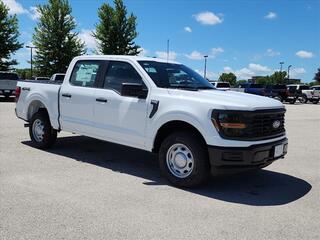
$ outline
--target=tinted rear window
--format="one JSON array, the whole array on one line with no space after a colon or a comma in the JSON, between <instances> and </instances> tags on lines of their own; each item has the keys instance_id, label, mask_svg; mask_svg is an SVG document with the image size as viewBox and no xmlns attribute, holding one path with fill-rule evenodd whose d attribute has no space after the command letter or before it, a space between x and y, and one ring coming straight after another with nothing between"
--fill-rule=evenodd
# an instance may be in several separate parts
<instances>
[{"instance_id":1,"label":"tinted rear window","mask_svg":"<svg viewBox=\"0 0 320 240\"><path fill-rule=\"evenodd\" d=\"M19 80L19 78L17 74L13 73L0 73L0 80Z\"/></svg>"},{"instance_id":2,"label":"tinted rear window","mask_svg":"<svg viewBox=\"0 0 320 240\"><path fill-rule=\"evenodd\" d=\"M63 81L64 80L64 76L66 75L56 75L55 80L58 81Z\"/></svg>"},{"instance_id":3,"label":"tinted rear window","mask_svg":"<svg viewBox=\"0 0 320 240\"><path fill-rule=\"evenodd\" d=\"M300 86L300 90L309 90L310 89L309 86Z\"/></svg>"},{"instance_id":4,"label":"tinted rear window","mask_svg":"<svg viewBox=\"0 0 320 240\"><path fill-rule=\"evenodd\" d=\"M230 87L229 83L217 83L217 87L220 88L229 88Z\"/></svg>"}]
</instances>

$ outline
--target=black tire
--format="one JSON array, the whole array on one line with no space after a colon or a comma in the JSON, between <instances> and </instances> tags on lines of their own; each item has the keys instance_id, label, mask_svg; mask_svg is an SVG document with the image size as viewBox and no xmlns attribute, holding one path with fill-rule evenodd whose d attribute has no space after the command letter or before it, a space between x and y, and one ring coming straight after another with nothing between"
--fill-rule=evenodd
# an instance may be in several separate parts
<instances>
[{"instance_id":1,"label":"black tire","mask_svg":"<svg viewBox=\"0 0 320 240\"><path fill-rule=\"evenodd\" d=\"M46 111L39 111L32 116L29 127L29 134L31 139L34 146L38 148L43 149L51 147L55 142L57 137L57 130L53 129L50 123L49 117ZM43 126L43 133L41 138L37 136L34 124L38 123L40 122Z\"/></svg>"},{"instance_id":2,"label":"black tire","mask_svg":"<svg viewBox=\"0 0 320 240\"><path fill-rule=\"evenodd\" d=\"M320 99L316 99L318 100L313 100L312 103L314 104L318 104L320 100Z\"/></svg>"},{"instance_id":3,"label":"black tire","mask_svg":"<svg viewBox=\"0 0 320 240\"><path fill-rule=\"evenodd\" d=\"M295 104L296 100L296 98L294 99L289 101L290 104Z\"/></svg>"},{"instance_id":4,"label":"black tire","mask_svg":"<svg viewBox=\"0 0 320 240\"><path fill-rule=\"evenodd\" d=\"M308 101L308 99L306 95L304 93L299 99L301 103L306 104Z\"/></svg>"},{"instance_id":5,"label":"black tire","mask_svg":"<svg viewBox=\"0 0 320 240\"><path fill-rule=\"evenodd\" d=\"M206 148L205 144L202 139L201 139L190 132L175 132L165 138L160 147L159 154L159 162L160 168L162 175L166 177L173 185L180 187L194 187L199 185L203 183L207 180L210 175L210 166L208 156L208 152ZM175 144L183 144L191 151L193 159L193 168L189 173L191 174L183 178L175 176L171 171L167 163L167 155L169 151Z\"/></svg>"}]
</instances>

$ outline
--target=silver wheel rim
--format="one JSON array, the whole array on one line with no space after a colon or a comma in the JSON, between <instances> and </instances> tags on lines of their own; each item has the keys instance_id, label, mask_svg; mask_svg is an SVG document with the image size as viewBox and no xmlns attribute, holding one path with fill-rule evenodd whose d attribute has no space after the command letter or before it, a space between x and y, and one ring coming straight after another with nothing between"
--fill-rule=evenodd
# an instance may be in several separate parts
<instances>
[{"instance_id":1,"label":"silver wheel rim","mask_svg":"<svg viewBox=\"0 0 320 240\"><path fill-rule=\"evenodd\" d=\"M189 176L192 172L194 167L194 159L192 153L189 148L184 145L185 144L178 143L173 145L169 148L167 152L166 161L168 168L173 175L179 178L185 178Z\"/></svg>"},{"instance_id":2,"label":"silver wheel rim","mask_svg":"<svg viewBox=\"0 0 320 240\"><path fill-rule=\"evenodd\" d=\"M42 142L44 138L44 127L43 123L40 119L36 119L33 123L32 128L32 132L34 137L37 142Z\"/></svg>"}]
</instances>

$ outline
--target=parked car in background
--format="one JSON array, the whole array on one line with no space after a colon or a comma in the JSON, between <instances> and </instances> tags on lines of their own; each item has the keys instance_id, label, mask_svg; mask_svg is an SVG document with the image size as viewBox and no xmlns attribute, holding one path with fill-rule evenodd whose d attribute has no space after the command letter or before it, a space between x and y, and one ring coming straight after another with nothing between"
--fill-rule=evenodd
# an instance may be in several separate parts
<instances>
[{"instance_id":1,"label":"parked car in background","mask_svg":"<svg viewBox=\"0 0 320 240\"><path fill-rule=\"evenodd\" d=\"M265 88L265 96L271 97L277 99L282 102L288 102L292 104L294 104L296 101L298 97L299 96L295 94L295 91L294 91L290 93L287 86L285 85L277 84L275 85L267 85Z\"/></svg>"},{"instance_id":2,"label":"parked car in background","mask_svg":"<svg viewBox=\"0 0 320 240\"><path fill-rule=\"evenodd\" d=\"M10 72L0 72L0 94L4 95L5 98L9 98L12 94L13 96L17 83L18 80L19 82L19 78L18 74Z\"/></svg>"},{"instance_id":3,"label":"parked car in background","mask_svg":"<svg viewBox=\"0 0 320 240\"><path fill-rule=\"evenodd\" d=\"M241 84L237 87L239 88L232 88L232 90L246 93L258 95L263 96L265 96L265 88L263 84L258 84L248 83L244 83L246 84Z\"/></svg>"},{"instance_id":4,"label":"parked car in background","mask_svg":"<svg viewBox=\"0 0 320 240\"><path fill-rule=\"evenodd\" d=\"M48 81L51 79L47 77L36 77L35 80L38 81Z\"/></svg>"},{"instance_id":5,"label":"parked car in background","mask_svg":"<svg viewBox=\"0 0 320 240\"><path fill-rule=\"evenodd\" d=\"M59 82L63 82L65 75L64 73L56 73L55 75L54 73L50 79L50 81Z\"/></svg>"},{"instance_id":6,"label":"parked car in background","mask_svg":"<svg viewBox=\"0 0 320 240\"><path fill-rule=\"evenodd\" d=\"M210 81L209 81L216 89L223 90L230 90L231 87L229 83L227 82Z\"/></svg>"},{"instance_id":7,"label":"parked car in background","mask_svg":"<svg viewBox=\"0 0 320 240\"><path fill-rule=\"evenodd\" d=\"M172 184L184 187L191 187L199 184L208 178L210 173L218 174L227 169L237 171L263 168L286 155L288 142L284 124L285 109L282 103L273 99L230 91L219 91L200 75L184 65L176 62L136 56L87 56L75 57L70 64L62 85L54 82L19 81L16 91L16 113L18 117L28 122L29 133L34 146L41 148L48 148L56 141L58 131L67 131L148 151L158 154L159 165L162 173Z\"/></svg>"},{"instance_id":8,"label":"parked car in background","mask_svg":"<svg viewBox=\"0 0 320 240\"><path fill-rule=\"evenodd\" d=\"M310 89L317 90L319 90L320 92L320 85L313 85L315 86L311 86Z\"/></svg>"},{"instance_id":9,"label":"parked car in background","mask_svg":"<svg viewBox=\"0 0 320 240\"><path fill-rule=\"evenodd\" d=\"M298 98L301 103L306 103L309 101L315 104L319 103L320 95L320 91L315 89L311 89L309 86L301 84L291 84L287 86L289 87L288 88L297 90L299 94Z\"/></svg>"}]
</instances>

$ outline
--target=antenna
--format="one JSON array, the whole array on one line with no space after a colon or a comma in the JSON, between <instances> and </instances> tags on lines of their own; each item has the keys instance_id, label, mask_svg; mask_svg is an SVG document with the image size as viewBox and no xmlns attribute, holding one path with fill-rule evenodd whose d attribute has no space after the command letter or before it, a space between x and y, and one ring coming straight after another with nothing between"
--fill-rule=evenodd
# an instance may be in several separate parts
<instances>
[{"instance_id":1,"label":"antenna","mask_svg":"<svg viewBox=\"0 0 320 240\"><path fill-rule=\"evenodd\" d=\"M169 59L169 38L167 41L167 63Z\"/></svg>"}]
</instances>

